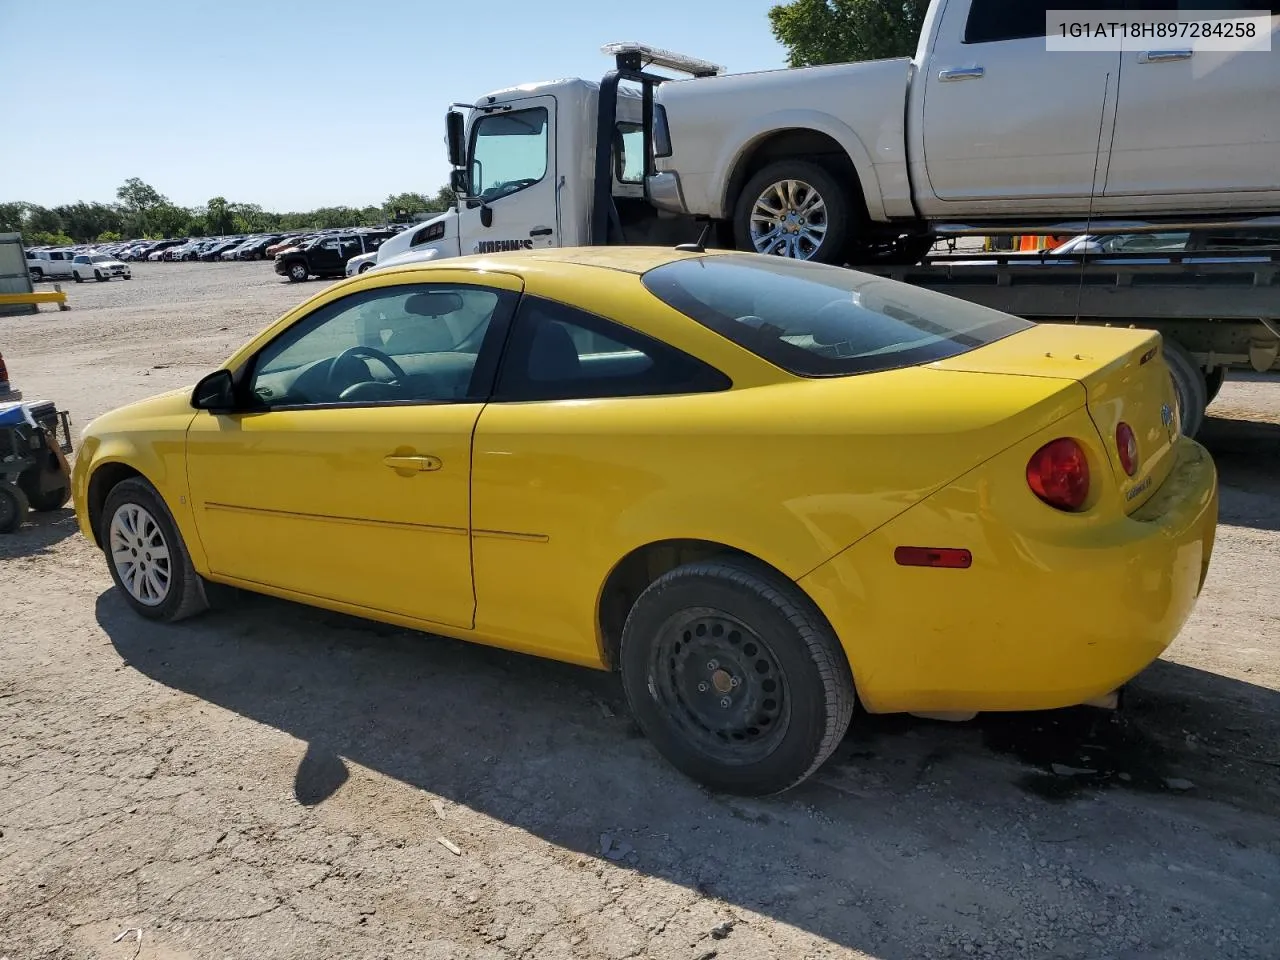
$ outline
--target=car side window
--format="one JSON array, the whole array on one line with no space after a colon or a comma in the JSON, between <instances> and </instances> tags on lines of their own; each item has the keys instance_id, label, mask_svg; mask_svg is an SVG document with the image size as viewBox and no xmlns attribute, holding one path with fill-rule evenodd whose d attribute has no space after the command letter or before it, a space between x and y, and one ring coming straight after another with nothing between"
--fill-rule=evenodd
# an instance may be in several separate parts
<instances>
[{"instance_id":1,"label":"car side window","mask_svg":"<svg viewBox=\"0 0 1280 960\"><path fill-rule=\"evenodd\" d=\"M319 249L330 251L336 251L338 248L338 238L328 238L320 243L318 246Z\"/></svg>"},{"instance_id":2,"label":"car side window","mask_svg":"<svg viewBox=\"0 0 1280 960\"><path fill-rule=\"evenodd\" d=\"M495 318L507 319L516 295L501 290L464 284L406 284L359 292L320 307L265 346L255 358L245 391L252 409L300 408L351 405L457 402L487 395L491 365L480 365L481 352Z\"/></svg>"},{"instance_id":3,"label":"car side window","mask_svg":"<svg viewBox=\"0 0 1280 960\"><path fill-rule=\"evenodd\" d=\"M494 399L507 402L667 395L719 391L731 387L729 378L709 365L662 342L598 316L552 301L526 295L521 302L499 373Z\"/></svg>"}]
</instances>

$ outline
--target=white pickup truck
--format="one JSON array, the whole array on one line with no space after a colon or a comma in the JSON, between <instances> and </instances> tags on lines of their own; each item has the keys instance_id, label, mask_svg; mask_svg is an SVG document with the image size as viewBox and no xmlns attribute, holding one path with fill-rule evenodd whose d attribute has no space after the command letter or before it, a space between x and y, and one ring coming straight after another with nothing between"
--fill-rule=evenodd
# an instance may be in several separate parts
<instances>
[{"instance_id":1,"label":"white pickup truck","mask_svg":"<svg viewBox=\"0 0 1280 960\"><path fill-rule=\"evenodd\" d=\"M1152 221L1169 216L1266 214L1280 211L1280 0L1239 0L1223 7L1270 15L1271 50L1238 51L1193 50L1187 40L1149 40L1149 47L1122 51L1046 52L1047 10L1094 9L1099 21L1126 20L1133 0L1070 4L1047 0L932 0L914 57L669 81L656 90L655 169L646 182L649 201L666 211L712 218L731 226L735 247L823 261L915 260L926 250L941 223L981 227L984 223L1053 224L1093 217ZM1217 9L1222 3L1164 0L1165 9Z\"/></svg>"}]
</instances>

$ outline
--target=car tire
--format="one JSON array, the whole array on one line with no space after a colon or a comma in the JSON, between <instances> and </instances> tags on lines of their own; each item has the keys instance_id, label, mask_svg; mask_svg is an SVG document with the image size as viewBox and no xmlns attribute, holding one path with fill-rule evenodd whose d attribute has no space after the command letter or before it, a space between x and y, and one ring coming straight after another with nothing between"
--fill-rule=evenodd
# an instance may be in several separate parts
<instances>
[{"instance_id":1,"label":"car tire","mask_svg":"<svg viewBox=\"0 0 1280 960\"><path fill-rule=\"evenodd\" d=\"M288 277L291 282L303 282L307 280L309 274L308 269L305 264L299 263L294 263L289 266L288 271Z\"/></svg>"},{"instance_id":2,"label":"car tire","mask_svg":"<svg viewBox=\"0 0 1280 960\"><path fill-rule=\"evenodd\" d=\"M205 611L209 605L203 578L196 573L190 555L164 500L149 482L141 478L131 478L116 485L107 496L99 523L98 535L113 581L131 607L144 618L166 622L175 622ZM147 556L146 548L162 546L167 557Z\"/></svg>"},{"instance_id":3,"label":"car tire","mask_svg":"<svg viewBox=\"0 0 1280 960\"><path fill-rule=\"evenodd\" d=\"M369 270L373 267L373 263L366 262L360 266L358 270L358 274L363 274Z\"/></svg>"},{"instance_id":4,"label":"car tire","mask_svg":"<svg viewBox=\"0 0 1280 960\"><path fill-rule=\"evenodd\" d=\"M73 271L73 278L76 283L79 283L83 282L83 278L80 275L78 271Z\"/></svg>"},{"instance_id":5,"label":"car tire","mask_svg":"<svg viewBox=\"0 0 1280 960\"><path fill-rule=\"evenodd\" d=\"M43 271L39 268L33 268L28 271L32 283L37 283L43 281L44 277Z\"/></svg>"},{"instance_id":6,"label":"car tire","mask_svg":"<svg viewBox=\"0 0 1280 960\"><path fill-rule=\"evenodd\" d=\"M1205 375L1184 347L1166 337L1163 342L1163 353L1172 375L1180 410L1182 435L1194 438L1202 426L1208 402L1208 391Z\"/></svg>"},{"instance_id":7,"label":"car tire","mask_svg":"<svg viewBox=\"0 0 1280 960\"><path fill-rule=\"evenodd\" d=\"M680 566L659 577L638 597L625 622L619 658L625 694L637 723L662 756L685 775L716 791L753 796L772 795L794 787L818 769L840 742L849 725L856 700L854 685L840 642L812 601L793 583L754 561L714 558Z\"/></svg>"},{"instance_id":8,"label":"car tire","mask_svg":"<svg viewBox=\"0 0 1280 960\"><path fill-rule=\"evenodd\" d=\"M23 490L15 484L0 481L0 534L7 534L15 532L25 520L29 510L29 501Z\"/></svg>"},{"instance_id":9,"label":"car tire","mask_svg":"<svg viewBox=\"0 0 1280 960\"><path fill-rule=\"evenodd\" d=\"M50 491L36 494L28 494L30 508L37 512L50 512L58 510L66 506L70 498L70 486L64 485Z\"/></svg>"},{"instance_id":10,"label":"car tire","mask_svg":"<svg viewBox=\"0 0 1280 960\"><path fill-rule=\"evenodd\" d=\"M782 160L768 165L748 181L737 201L734 217L734 239L738 249L750 252L767 253L823 263L837 263L843 259L856 213L849 191L821 166L805 160ZM753 217L758 208L763 212L766 208L781 210L785 215L798 217L794 225L800 233L779 235L779 239L797 238L790 248L794 253L779 253L776 241L752 233ZM812 235L819 226L812 215L820 211L822 234L816 244L804 243L801 238ZM786 206L788 202L796 203L799 209Z\"/></svg>"},{"instance_id":11,"label":"car tire","mask_svg":"<svg viewBox=\"0 0 1280 960\"><path fill-rule=\"evenodd\" d=\"M95 281L100 282L104 281L106 279L99 270L95 269L94 272L94 277Z\"/></svg>"}]
</instances>

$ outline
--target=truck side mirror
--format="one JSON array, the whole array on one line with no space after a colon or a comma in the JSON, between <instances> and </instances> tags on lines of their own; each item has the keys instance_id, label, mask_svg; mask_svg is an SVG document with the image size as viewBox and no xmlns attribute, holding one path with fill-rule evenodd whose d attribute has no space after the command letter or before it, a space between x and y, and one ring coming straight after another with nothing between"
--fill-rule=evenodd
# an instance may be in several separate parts
<instances>
[{"instance_id":1,"label":"truck side mirror","mask_svg":"<svg viewBox=\"0 0 1280 960\"><path fill-rule=\"evenodd\" d=\"M465 121L461 112L450 110L447 115L447 136L449 160L453 167L458 168L465 166Z\"/></svg>"}]
</instances>

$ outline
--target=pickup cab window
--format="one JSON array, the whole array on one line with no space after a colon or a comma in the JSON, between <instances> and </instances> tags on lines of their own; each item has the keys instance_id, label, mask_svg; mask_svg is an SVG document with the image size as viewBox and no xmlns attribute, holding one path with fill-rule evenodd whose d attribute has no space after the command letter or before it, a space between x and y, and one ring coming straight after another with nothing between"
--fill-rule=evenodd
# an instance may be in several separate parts
<instances>
[{"instance_id":1,"label":"pickup cab window","mask_svg":"<svg viewBox=\"0 0 1280 960\"><path fill-rule=\"evenodd\" d=\"M1118 13L1132 0L1088 0L1064 5L1060 0L972 0L964 35L964 43L984 43L1046 36L1047 11L1064 9Z\"/></svg>"},{"instance_id":2,"label":"pickup cab window","mask_svg":"<svg viewBox=\"0 0 1280 960\"><path fill-rule=\"evenodd\" d=\"M548 114L546 108L539 107L485 116L474 125L472 133L470 179L472 194L490 202L541 182L547 171L548 161Z\"/></svg>"}]
</instances>

